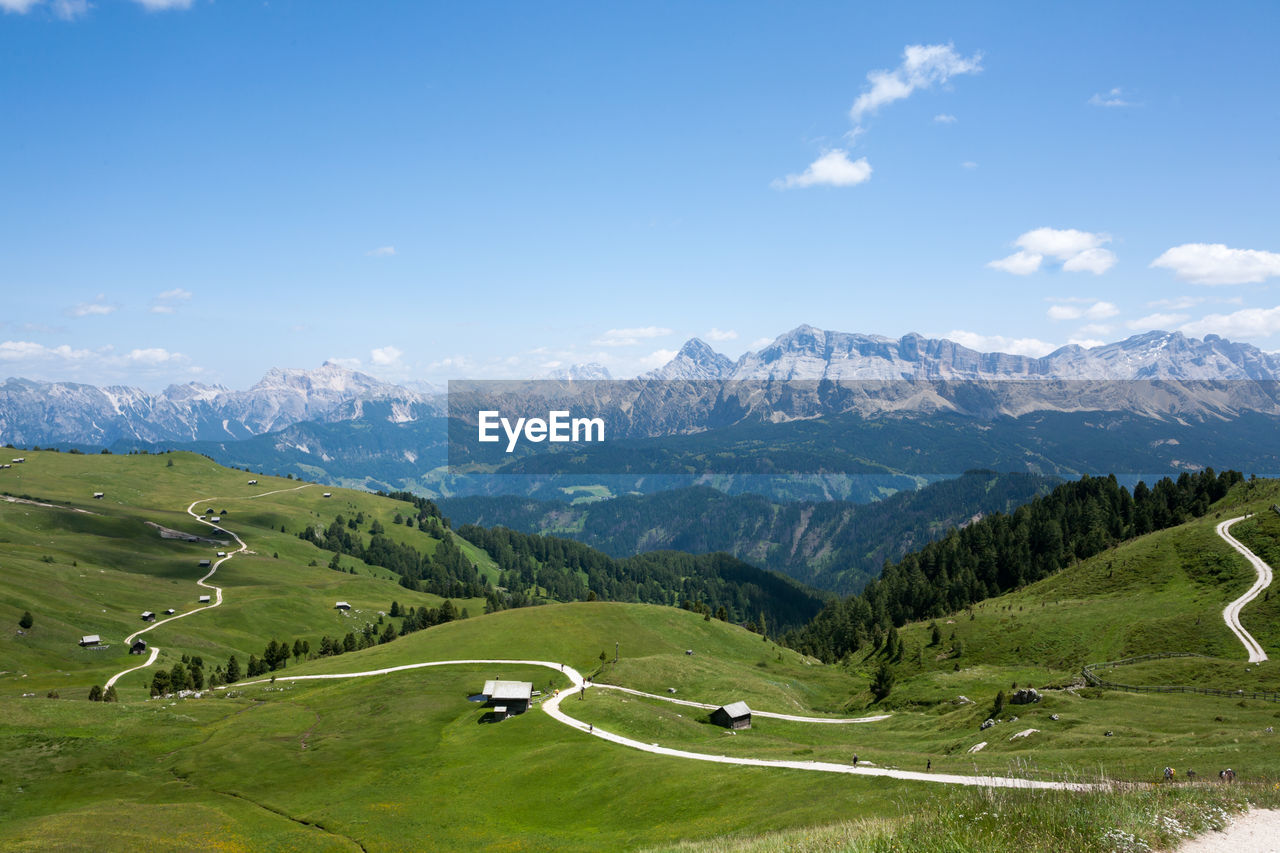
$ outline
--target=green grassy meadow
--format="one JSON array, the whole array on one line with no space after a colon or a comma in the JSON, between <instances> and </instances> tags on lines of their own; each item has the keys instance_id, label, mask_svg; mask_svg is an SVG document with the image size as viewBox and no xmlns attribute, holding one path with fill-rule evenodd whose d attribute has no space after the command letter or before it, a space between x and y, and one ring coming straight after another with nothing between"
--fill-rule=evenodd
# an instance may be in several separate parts
<instances>
[{"instance_id":1,"label":"green grassy meadow","mask_svg":"<svg viewBox=\"0 0 1280 853\"><path fill-rule=\"evenodd\" d=\"M1108 827L1164 844L1172 836L1152 815L1174 815L1196 830L1213 824L1216 809L1238 809L1245 789L1254 802L1268 802L1280 768L1273 727L1280 723L1280 704L1185 694L1133 694L1083 687L1082 665L1154 652L1194 652L1205 657L1162 659L1099 674L1137 685L1186 680L1223 689L1271 689L1273 662L1251 667L1219 613L1252 583L1251 569L1212 532L1216 521L1252 510L1260 514L1235 528L1241 540L1280 552L1280 522L1263 513L1280 495L1275 482L1244 483L1206 518L1122 545L1031 586L943 618L901 627L904 650L889 697L873 702L868 679L881 660L869 646L829 667L738 627L675 608L602 602L545 605L482 615L483 601L454 601L472 616L341 656L291 662L275 681L204 692L200 697L147 699L150 670L123 677L119 703L85 702L89 687L140 661L122 648L143 609L194 608L201 560L218 548L163 539L144 522L205 534L184 509L199 497L251 550L224 563L212 581L225 589L225 604L147 633L167 667L185 653L220 662L233 652L243 662L270 640L342 635L399 603L435 607L442 599L402 588L386 570L341 558L356 574L326 568L331 555L297 538L300 528L361 512L419 550L431 547L429 534L390 523L407 505L376 496L225 469L196 455L96 456L35 452L0 476L0 491L67 507L0 502L0 827L0 849L453 850L707 849L879 850L916 837L912 850L1007 849L1002 822L947 817L996 811L1052 828L1045 843L1104 851ZM823 725L756 717L752 730L731 734L707 722L706 711L602 689L563 701L565 713L641 741L714 754L847 762L854 754L881 767L1058 779L1115 779L1134 784L1113 795L965 791L942 785L769 768L722 766L643 753L564 727L538 710L494 725L467 697L493 676L531 680L540 691L567 687L568 679L551 669L497 664L427 668L362 678L291 682L281 676L359 672L426 661L470 658L562 661L606 683L710 704L744 700L755 709L816 716L891 715L880 723ZM1241 775L1236 794L1208 784L1150 787L1166 763L1210 778L1229 765ZM1245 624L1269 650L1280 646L1280 627L1262 599L1245 610ZM1036 705L1006 706L996 726L980 732L998 693L1035 685L1044 696ZM109 648L90 652L75 645L82 633L101 633ZM36 624L20 636L17 619L29 609ZM352 603L349 615L332 609L338 598Z\"/></svg>"}]
</instances>

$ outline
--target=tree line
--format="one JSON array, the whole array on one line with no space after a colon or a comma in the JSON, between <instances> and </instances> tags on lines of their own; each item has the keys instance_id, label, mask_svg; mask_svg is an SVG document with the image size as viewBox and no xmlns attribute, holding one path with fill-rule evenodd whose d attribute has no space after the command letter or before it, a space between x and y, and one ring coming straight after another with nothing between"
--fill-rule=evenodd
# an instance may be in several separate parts
<instances>
[{"instance_id":1,"label":"tree line","mask_svg":"<svg viewBox=\"0 0 1280 853\"><path fill-rule=\"evenodd\" d=\"M1194 474L1184 472L1175 480L1165 477L1151 487L1140 481L1131 493L1113 477L1086 477L1060 486L1009 514L997 513L949 534L894 563L886 562L881 576L858 594L829 602L810 624L785 636L784 643L831 663L874 639L878 648L891 631L909 621L939 617L1038 580L1123 541L1202 516L1244 476L1235 470L1217 474L1210 467Z\"/></svg>"},{"instance_id":2,"label":"tree line","mask_svg":"<svg viewBox=\"0 0 1280 853\"><path fill-rule=\"evenodd\" d=\"M802 625L816 614L823 603L820 594L774 572L762 570L725 553L698 555L675 551L654 551L617 559L580 542L559 537L522 533L502 527L488 528L464 524L457 533L487 552L501 571L499 582L486 596L486 611L550 600L564 601L603 600L680 606L681 602L697 602L714 611L724 609L728 620L741 623L752 619L780 628Z\"/></svg>"}]
</instances>

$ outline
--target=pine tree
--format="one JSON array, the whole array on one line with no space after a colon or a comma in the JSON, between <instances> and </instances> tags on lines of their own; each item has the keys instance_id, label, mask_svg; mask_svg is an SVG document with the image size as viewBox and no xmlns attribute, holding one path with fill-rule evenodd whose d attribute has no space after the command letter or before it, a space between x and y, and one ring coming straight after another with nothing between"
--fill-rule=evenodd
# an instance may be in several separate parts
<instances>
[{"instance_id":1,"label":"pine tree","mask_svg":"<svg viewBox=\"0 0 1280 853\"><path fill-rule=\"evenodd\" d=\"M93 685L90 690L88 696L89 701L101 702L103 699L103 688L99 685Z\"/></svg>"},{"instance_id":2,"label":"pine tree","mask_svg":"<svg viewBox=\"0 0 1280 853\"><path fill-rule=\"evenodd\" d=\"M103 694L102 701L107 702L118 702L118 696L116 688L114 684L107 687Z\"/></svg>"},{"instance_id":3,"label":"pine tree","mask_svg":"<svg viewBox=\"0 0 1280 853\"><path fill-rule=\"evenodd\" d=\"M240 666L234 653L229 658L225 676L225 680L227 684L232 684L238 681L241 677Z\"/></svg>"},{"instance_id":4,"label":"pine tree","mask_svg":"<svg viewBox=\"0 0 1280 853\"><path fill-rule=\"evenodd\" d=\"M881 701L891 693L894 683L894 673L887 661L882 661L877 669L870 686L875 701Z\"/></svg>"},{"instance_id":5,"label":"pine tree","mask_svg":"<svg viewBox=\"0 0 1280 853\"><path fill-rule=\"evenodd\" d=\"M24 612L20 619L18 624L23 630L27 630L31 628L33 624L33 617L30 611L24 611Z\"/></svg>"}]
</instances>

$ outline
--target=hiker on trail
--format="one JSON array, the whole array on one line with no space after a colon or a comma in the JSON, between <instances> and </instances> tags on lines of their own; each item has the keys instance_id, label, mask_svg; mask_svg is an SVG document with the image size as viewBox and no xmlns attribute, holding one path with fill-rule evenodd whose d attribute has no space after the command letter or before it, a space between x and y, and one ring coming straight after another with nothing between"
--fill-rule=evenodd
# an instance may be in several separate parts
<instances>
[{"instance_id":1,"label":"hiker on trail","mask_svg":"<svg viewBox=\"0 0 1280 853\"><path fill-rule=\"evenodd\" d=\"M593 724L589 724L589 733L593 733L593 729L594 730Z\"/></svg>"},{"instance_id":2,"label":"hiker on trail","mask_svg":"<svg viewBox=\"0 0 1280 853\"><path fill-rule=\"evenodd\" d=\"M855 753L853 756L853 766L857 766L859 759L858 755Z\"/></svg>"},{"instance_id":3,"label":"hiker on trail","mask_svg":"<svg viewBox=\"0 0 1280 853\"><path fill-rule=\"evenodd\" d=\"M1186 770L1186 775L1189 781L1194 781L1197 775L1195 771L1191 769Z\"/></svg>"},{"instance_id":4,"label":"hiker on trail","mask_svg":"<svg viewBox=\"0 0 1280 853\"><path fill-rule=\"evenodd\" d=\"M926 768L927 772L932 770L931 769L931 759L927 759L927 766Z\"/></svg>"},{"instance_id":5,"label":"hiker on trail","mask_svg":"<svg viewBox=\"0 0 1280 853\"><path fill-rule=\"evenodd\" d=\"M1164 769L1163 774L1166 781L1172 781L1174 777L1175 773L1174 769L1167 765Z\"/></svg>"}]
</instances>

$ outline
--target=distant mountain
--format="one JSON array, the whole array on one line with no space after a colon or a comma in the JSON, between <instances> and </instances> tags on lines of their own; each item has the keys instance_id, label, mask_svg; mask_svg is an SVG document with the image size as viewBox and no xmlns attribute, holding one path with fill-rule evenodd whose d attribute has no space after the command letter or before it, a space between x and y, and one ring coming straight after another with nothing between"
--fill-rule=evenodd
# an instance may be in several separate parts
<instances>
[{"instance_id":1,"label":"distant mountain","mask_svg":"<svg viewBox=\"0 0 1280 853\"><path fill-rule=\"evenodd\" d=\"M554 380L573 381L609 380L613 378L606 367L595 362L576 364L566 368L562 368L549 372L545 378Z\"/></svg>"},{"instance_id":2,"label":"distant mountain","mask_svg":"<svg viewBox=\"0 0 1280 853\"><path fill-rule=\"evenodd\" d=\"M707 344L698 338L693 338L686 343L672 360L662 367L645 374L643 378L669 380L715 380L729 378L735 366L733 361L726 356L716 352Z\"/></svg>"},{"instance_id":3,"label":"distant mountain","mask_svg":"<svg viewBox=\"0 0 1280 853\"><path fill-rule=\"evenodd\" d=\"M197 383L174 385L155 395L127 386L98 387L74 383L53 383L11 378L0 386L0 439L17 444L72 443L107 446L123 441L160 442L212 440L242 440L308 421L326 422L361 419L366 402L386 404L385 417L395 424L443 414L437 399L328 362L316 370L273 369L248 390L240 391Z\"/></svg>"},{"instance_id":4,"label":"distant mountain","mask_svg":"<svg viewBox=\"0 0 1280 853\"><path fill-rule=\"evenodd\" d=\"M1248 344L1235 343L1211 334L1202 339L1189 338L1178 332L1153 331L1089 349L1070 344L1040 358L1002 353L982 353L946 339L929 339L913 333L896 339L880 336L827 331L804 325L785 333L759 351L747 352L735 363L696 338L690 340L669 363L643 377L665 379L788 380L888 380L911 379L942 380L1004 380L1008 379L1107 380L1163 379L1190 380L1280 380L1280 357Z\"/></svg>"},{"instance_id":5,"label":"distant mountain","mask_svg":"<svg viewBox=\"0 0 1280 853\"><path fill-rule=\"evenodd\" d=\"M917 491L902 492L874 503L827 501L778 502L756 494L729 495L705 486L591 502L542 501L512 496L447 498L437 503L453 523L501 526L527 533L551 534L573 538L617 558L651 550L671 549L696 553L726 552L762 568L773 569L814 587L845 593L860 590L868 580L878 576L884 560L897 560L949 531L993 512L1007 512L1049 491L1061 481L1037 475L971 471L958 478L930 484Z\"/></svg>"}]
</instances>

